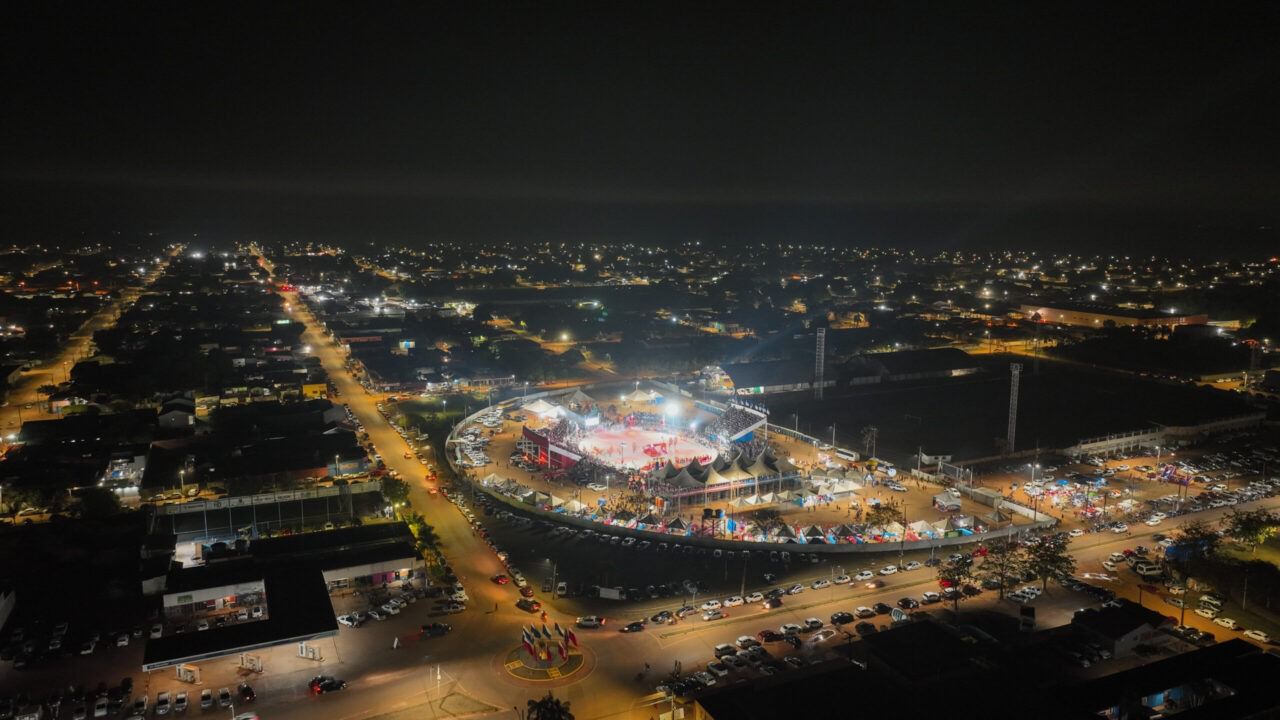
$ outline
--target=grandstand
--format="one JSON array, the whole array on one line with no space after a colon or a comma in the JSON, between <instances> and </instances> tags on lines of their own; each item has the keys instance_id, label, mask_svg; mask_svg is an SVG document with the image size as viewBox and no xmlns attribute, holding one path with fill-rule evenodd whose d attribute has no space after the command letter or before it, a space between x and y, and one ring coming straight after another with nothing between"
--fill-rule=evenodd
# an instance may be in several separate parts
<instances>
[{"instance_id":1,"label":"grandstand","mask_svg":"<svg viewBox=\"0 0 1280 720\"><path fill-rule=\"evenodd\" d=\"M727 408L706 430L707 434L714 439L724 442L743 442L751 440L752 433L767 422L767 414L762 411L735 403L730 403Z\"/></svg>"}]
</instances>

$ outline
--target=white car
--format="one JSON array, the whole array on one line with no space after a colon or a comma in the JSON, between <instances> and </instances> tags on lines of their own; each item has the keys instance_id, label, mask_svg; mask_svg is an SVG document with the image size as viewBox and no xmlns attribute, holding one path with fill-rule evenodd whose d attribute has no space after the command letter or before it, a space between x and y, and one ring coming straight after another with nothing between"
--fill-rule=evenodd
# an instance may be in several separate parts
<instances>
[{"instance_id":1,"label":"white car","mask_svg":"<svg viewBox=\"0 0 1280 720\"><path fill-rule=\"evenodd\" d=\"M1267 633L1254 629L1246 630L1242 633L1246 637L1261 643L1270 644L1271 640Z\"/></svg>"},{"instance_id":2,"label":"white car","mask_svg":"<svg viewBox=\"0 0 1280 720\"><path fill-rule=\"evenodd\" d=\"M1111 572L1117 572L1117 565L1113 562L1109 560L1106 560L1101 563L1104 568L1105 569Z\"/></svg>"},{"instance_id":3,"label":"white car","mask_svg":"<svg viewBox=\"0 0 1280 720\"><path fill-rule=\"evenodd\" d=\"M723 618L728 616L725 613L718 609L711 609L703 612L702 617L703 621L709 621Z\"/></svg>"},{"instance_id":4,"label":"white car","mask_svg":"<svg viewBox=\"0 0 1280 720\"><path fill-rule=\"evenodd\" d=\"M156 624L151 627L149 635L150 639L156 639L162 637L163 631L163 626L160 624Z\"/></svg>"},{"instance_id":5,"label":"white car","mask_svg":"<svg viewBox=\"0 0 1280 720\"><path fill-rule=\"evenodd\" d=\"M913 571L918 569L923 566L920 562L916 561L909 561L901 568L905 571Z\"/></svg>"},{"instance_id":6,"label":"white car","mask_svg":"<svg viewBox=\"0 0 1280 720\"><path fill-rule=\"evenodd\" d=\"M852 579L849 575L842 574L835 577L833 582L838 585L851 583Z\"/></svg>"},{"instance_id":7,"label":"white car","mask_svg":"<svg viewBox=\"0 0 1280 720\"><path fill-rule=\"evenodd\" d=\"M764 598L763 593L759 592L753 592L745 597L744 599L746 603L754 603L763 602Z\"/></svg>"},{"instance_id":8,"label":"white car","mask_svg":"<svg viewBox=\"0 0 1280 720\"><path fill-rule=\"evenodd\" d=\"M745 601L742 597L738 596L733 596L726 599L723 603L724 607L734 607L743 605Z\"/></svg>"},{"instance_id":9,"label":"white car","mask_svg":"<svg viewBox=\"0 0 1280 720\"><path fill-rule=\"evenodd\" d=\"M393 604L388 602L381 605L380 608L383 612L389 615L398 615L400 612L400 608Z\"/></svg>"},{"instance_id":10,"label":"white car","mask_svg":"<svg viewBox=\"0 0 1280 720\"><path fill-rule=\"evenodd\" d=\"M1162 519L1153 517L1145 521L1146 526L1156 526L1162 523Z\"/></svg>"},{"instance_id":11,"label":"white car","mask_svg":"<svg viewBox=\"0 0 1280 720\"><path fill-rule=\"evenodd\" d=\"M1216 624L1225 628L1233 630L1239 629L1239 625L1234 619L1226 617L1217 617L1212 621Z\"/></svg>"},{"instance_id":12,"label":"white car","mask_svg":"<svg viewBox=\"0 0 1280 720\"><path fill-rule=\"evenodd\" d=\"M1218 615L1218 611L1207 607L1199 607L1193 612L1197 615L1207 619L1216 619Z\"/></svg>"},{"instance_id":13,"label":"white car","mask_svg":"<svg viewBox=\"0 0 1280 720\"><path fill-rule=\"evenodd\" d=\"M1112 527L1112 532L1118 534L1122 534L1128 532L1129 529L1126 523L1119 523Z\"/></svg>"},{"instance_id":14,"label":"white car","mask_svg":"<svg viewBox=\"0 0 1280 720\"><path fill-rule=\"evenodd\" d=\"M894 565L889 565L884 567L879 570L879 574L884 576L895 574L898 572L898 567Z\"/></svg>"},{"instance_id":15,"label":"white car","mask_svg":"<svg viewBox=\"0 0 1280 720\"><path fill-rule=\"evenodd\" d=\"M597 616L585 616L577 618L576 623L580 628L592 629L601 627L605 622L604 618Z\"/></svg>"},{"instance_id":16,"label":"white car","mask_svg":"<svg viewBox=\"0 0 1280 720\"><path fill-rule=\"evenodd\" d=\"M827 579L818 579L811 584L811 588L816 590L826 588L831 586L831 581Z\"/></svg>"},{"instance_id":17,"label":"white car","mask_svg":"<svg viewBox=\"0 0 1280 720\"><path fill-rule=\"evenodd\" d=\"M358 623L353 616L344 614L337 617L339 623L348 627L357 627Z\"/></svg>"},{"instance_id":18,"label":"white car","mask_svg":"<svg viewBox=\"0 0 1280 720\"><path fill-rule=\"evenodd\" d=\"M171 708L170 703L170 697L168 692L160 692L157 696L154 708L154 713L157 715L163 715L168 714Z\"/></svg>"},{"instance_id":19,"label":"white car","mask_svg":"<svg viewBox=\"0 0 1280 720\"><path fill-rule=\"evenodd\" d=\"M723 606L720 600L710 600L705 602L701 605L700 609L704 611L711 611L718 610Z\"/></svg>"},{"instance_id":20,"label":"white car","mask_svg":"<svg viewBox=\"0 0 1280 720\"><path fill-rule=\"evenodd\" d=\"M1070 531L1069 534L1070 537L1080 537L1084 534L1083 530L1079 528L1075 528Z\"/></svg>"},{"instance_id":21,"label":"white car","mask_svg":"<svg viewBox=\"0 0 1280 720\"><path fill-rule=\"evenodd\" d=\"M853 577L854 581L859 582L869 580L874 577L874 573L870 570L861 570Z\"/></svg>"}]
</instances>

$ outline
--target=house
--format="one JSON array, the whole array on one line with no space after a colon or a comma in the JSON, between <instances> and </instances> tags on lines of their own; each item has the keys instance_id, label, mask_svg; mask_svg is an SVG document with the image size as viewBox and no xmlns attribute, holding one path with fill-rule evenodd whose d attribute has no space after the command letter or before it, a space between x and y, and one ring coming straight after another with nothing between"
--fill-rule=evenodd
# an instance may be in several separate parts
<instances>
[{"instance_id":1,"label":"house","mask_svg":"<svg viewBox=\"0 0 1280 720\"><path fill-rule=\"evenodd\" d=\"M1071 624L1084 632L1117 657L1132 654L1136 646L1153 642L1163 637L1159 630L1162 626L1175 624L1172 619L1135 603L1121 602L1119 606L1086 609L1076 612Z\"/></svg>"},{"instance_id":2,"label":"house","mask_svg":"<svg viewBox=\"0 0 1280 720\"><path fill-rule=\"evenodd\" d=\"M192 426L195 422L196 408L194 401L179 397L168 400L161 406L158 417L159 427L167 429L172 429Z\"/></svg>"}]
</instances>

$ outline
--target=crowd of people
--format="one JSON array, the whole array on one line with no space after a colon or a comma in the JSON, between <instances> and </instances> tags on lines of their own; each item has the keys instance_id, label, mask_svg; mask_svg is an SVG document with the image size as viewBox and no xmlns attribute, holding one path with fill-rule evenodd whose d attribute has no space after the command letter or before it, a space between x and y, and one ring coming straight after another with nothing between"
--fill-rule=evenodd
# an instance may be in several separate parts
<instances>
[{"instance_id":1,"label":"crowd of people","mask_svg":"<svg viewBox=\"0 0 1280 720\"><path fill-rule=\"evenodd\" d=\"M725 440L731 439L736 435L764 419L761 415L736 405L729 405L727 410L719 416L706 429L708 435Z\"/></svg>"}]
</instances>

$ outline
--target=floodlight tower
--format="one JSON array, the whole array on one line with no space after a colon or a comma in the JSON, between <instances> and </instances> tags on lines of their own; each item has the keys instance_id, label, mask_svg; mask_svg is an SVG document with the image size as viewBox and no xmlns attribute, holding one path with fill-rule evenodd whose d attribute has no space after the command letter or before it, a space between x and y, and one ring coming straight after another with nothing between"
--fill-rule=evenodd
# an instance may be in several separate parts
<instances>
[{"instance_id":1,"label":"floodlight tower","mask_svg":"<svg viewBox=\"0 0 1280 720\"><path fill-rule=\"evenodd\" d=\"M1006 453L1013 453L1015 449L1016 429L1018 402L1019 384L1022 367L1021 363L1010 363L1011 373L1010 396L1009 405L1006 444Z\"/></svg>"},{"instance_id":2,"label":"floodlight tower","mask_svg":"<svg viewBox=\"0 0 1280 720\"><path fill-rule=\"evenodd\" d=\"M814 379L814 400L823 400L825 354L825 342L826 328L818 328L816 334L815 360Z\"/></svg>"}]
</instances>

